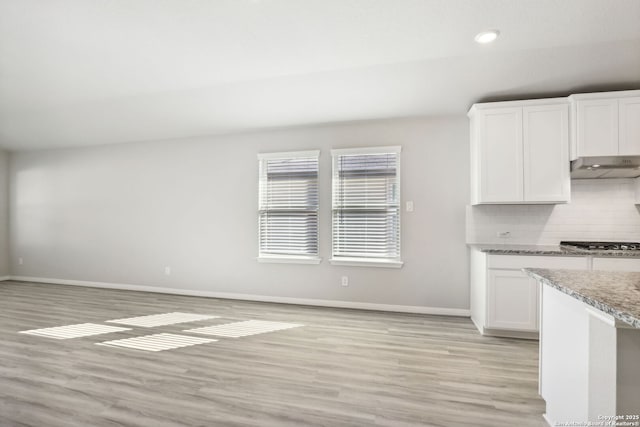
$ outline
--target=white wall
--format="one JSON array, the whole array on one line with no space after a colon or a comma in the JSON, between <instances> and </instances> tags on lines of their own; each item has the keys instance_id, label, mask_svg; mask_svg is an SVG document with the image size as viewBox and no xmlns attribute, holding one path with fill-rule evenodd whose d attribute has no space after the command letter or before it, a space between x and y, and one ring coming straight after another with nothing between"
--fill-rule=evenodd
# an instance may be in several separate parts
<instances>
[{"instance_id":1,"label":"white wall","mask_svg":"<svg viewBox=\"0 0 640 427\"><path fill-rule=\"evenodd\" d=\"M11 271L13 275L130 284L226 293L460 309L468 309L468 258L465 242L465 207L468 197L468 157L468 122L466 117L434 119L408 119L301 128L247 134L72 149L13 153L11 163ZM402 254L405 265L400 269L331 266L328 262L330 255L330 212L331 148L377 145L402 145L402 201L414 200L415 212L402 214ZM257 152L320 149L321 255L324 260L320 265L261 264L257 263ZM340 276L349 275L350 286L340 287ZM172 276L164 276L164 266L171 266ZM22 266L17 261L20 256L25 260Z\"/></svg>"},{"instance_id":2,"label":"white wall","mask_svg":"<svg viewBox=\"0 0 640 427\"><path fill-rule=\"evenodd\" d=\"M562 240L640 241L640 214L635 202L634 188L635 184L634 179L599 179L595 180L572 180L571 203L556 205L487 205L467 207L467 243L544 244L557 244ZM496 237L497 231L511 231L511 237L507 239Z\"/></svg>"},{"instance_id":3,"label":"white wall","mask_svg":"<svg viewBox=\"0 0 640 427\"><path fill-rule=\"evenodd\" d=\"M9 274L9 217L8 196L9 186L8 182L9 172L9 154L1 149L0 152L0 278Z\"/></svg>"}]
</instances>

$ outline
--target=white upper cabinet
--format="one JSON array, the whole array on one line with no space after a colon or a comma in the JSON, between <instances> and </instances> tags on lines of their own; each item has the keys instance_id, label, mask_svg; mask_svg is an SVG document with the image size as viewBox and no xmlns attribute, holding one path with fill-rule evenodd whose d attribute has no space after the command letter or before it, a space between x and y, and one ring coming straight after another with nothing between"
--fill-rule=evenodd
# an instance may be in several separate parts
<instances>
[{"instance_id":1,"label":"white upper cabinet","mask_svg":"<svg viewBox=\"0 0 640 427\"><path fill-rule=\"evenodd\" d=\"M558 105L532 106L523 108L523 136L524 158L524 200L530 202L567 202L570 198L569 142L569 104L560 104Z\"/></svg>"},{"instance_id":2,"label":"white upper cabinet","mask_svg":"<svg viewBox=\"0 0 640 427\"><path fill-rule=\"evenodd\" d=\"M625 98L619 100L619 153L622 155L640 155L640 96L635 97Z\"/></svg>"},{"instance_id":3,"label":"white upper cabinet","mask_svg":"<svg viewBox=\"0 0 640 427\"><path fill-rule=\"evenodd\" d=\"M569 201L570 195L569 158L569 105L566 98L559 99L475 104L468 113L471 119L471 164L472 204L514 204L561 203Z\"/></svg>"},{"instance_id":4,"label":"white upper cabinet","mask_svg":"<svg viewBox=\"0 0 640 427\"><path fill-rule=\"evenodd\" d=\"M479 135L478 139L480 151L480 189L483 202L502 202L506 200L523 201L523 182L522 169L523 165L522 144L522 108L505 108L503 109L488 109L480 112L478 117Z\"/></svg>"},{"instance_id":5,"label":"white upper cabinet","mask_svg":"<svg viewBox=\"0 0 640 427\"><path fill-rule=\"evenodd\" d=\"M579 156L606 156L618 153L618 99L598 99L596 100L581 100L577 101L577 132Z\"/></svg>"},{"instance_id":6,"label":"white upper cabinet","mask_svg":"<svg viewBox=\"0 0 640 427\"><path fill-rule=\"evenodd\" d=\"M573 114L573 128L575 132L572 143L571 159L582 157L597 156L640 155L640 91L623 91L571 95Z\"/></svg>"}]
</instances>

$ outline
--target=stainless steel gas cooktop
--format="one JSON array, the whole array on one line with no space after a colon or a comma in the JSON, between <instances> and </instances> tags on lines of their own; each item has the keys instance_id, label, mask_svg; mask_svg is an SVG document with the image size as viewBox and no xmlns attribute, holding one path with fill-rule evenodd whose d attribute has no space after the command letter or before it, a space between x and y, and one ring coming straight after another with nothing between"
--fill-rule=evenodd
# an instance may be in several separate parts
<instances>
[{"instance_id":1,"label":"stainless steel gas cooktop","mask_svg":"<svg viewBox=\"0 0 640 427\"><path fill-rule=\"evenodd\" d=\"M599 241L595 242L591 241L564 241L560 242L560 247L575 248L585 250L601 251L605 250L618 251L640 251L640 243L636 242L603 242Z\"/></svg>"}]
</instances>

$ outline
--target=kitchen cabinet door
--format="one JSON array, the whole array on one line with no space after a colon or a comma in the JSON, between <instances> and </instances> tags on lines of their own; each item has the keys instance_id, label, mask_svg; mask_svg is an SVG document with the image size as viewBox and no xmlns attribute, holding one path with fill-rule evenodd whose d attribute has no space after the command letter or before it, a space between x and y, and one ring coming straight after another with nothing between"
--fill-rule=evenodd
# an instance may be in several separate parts
<instances>
[{"instance_id":1,"label":"kitchen cabinet door","mask_svg":"<svg viewBox=\"0 0 640 427\"><path fill-rule=\"evenodd\" d=\"M623 98L619 100L619 155L640 155L640 97L632 97L630 98Z\"/></svg>"},{"instance_id":2,"label":"kitchen cabinet door","mask_svg":"<svg viewBox=\"0 0 640 427\"><path fill-rule=\"evenodd\" d=\"M619 126L618 113L618 99L593 99L589 100L577 100L577 130L578 152L578 157L591 156L603 156L618 155L619 151L618 142L618 130Z\"/></svg>"},{"instance_id":3,"label":"kitchen cabinet door","mask_svg":"<svg viewBox=\"0 0 640 427\"><path fill-rule=\"evenodd\" d=\"M489 270L489 277L487 289L487 328L526 331L538 331L538 282L519 270Z\"/></svg>"},{"instance_id":4,"label":"kitchen cabinet door","mask_svg":"<svg viewBox=\"0 0 640 427\"><path fill-rule=\"evenodd\" d=\"M477 118L478 133L477 137L480 159L479 165L480 173L480 203L506 203L523 201L523 185L522 128L522 107L504 108L488 109L480 111Z\"/></svg>"},{"instance_id":5,"label":"kitchen cabinet door","mask_svg":"<svg viewBox=\"0 0 640 427\"><path fill-rule=\"evenodd\" d=\"M570 179L568 115L570 107L566 104L524 107L523 112L524 185L524 200L528 202L568 202L570 198Z\"/></svg>"}]
</instances>

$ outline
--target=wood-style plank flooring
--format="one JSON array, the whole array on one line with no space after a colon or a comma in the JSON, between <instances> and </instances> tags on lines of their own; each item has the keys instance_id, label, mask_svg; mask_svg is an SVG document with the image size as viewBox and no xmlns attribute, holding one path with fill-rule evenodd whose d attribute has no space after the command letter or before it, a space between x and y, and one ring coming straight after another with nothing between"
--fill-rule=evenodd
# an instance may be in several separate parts
<instances>
[{"instance_id":1,"label":"wood-style plank flooring","mask_svg":"<svg viewBox=\"0 0 640 427\"><path fill-rule=\"evenodd\" d=\"M468 318L432 316L296 306L43 284L0 282L0 426L54 427L123 426L157 427L206 426L543 426L544 403L537 394L537 342L480 336ZM93 345L98 342L162 332L179 333L185 329L251 319L303 323L304 327L240 338L219 338L218 342L160 352L150 352ZM24 330L170 312L174 311L218 315L217 319L66 340L59 340L16 333Z\"/></svg>"}]
</instances>

